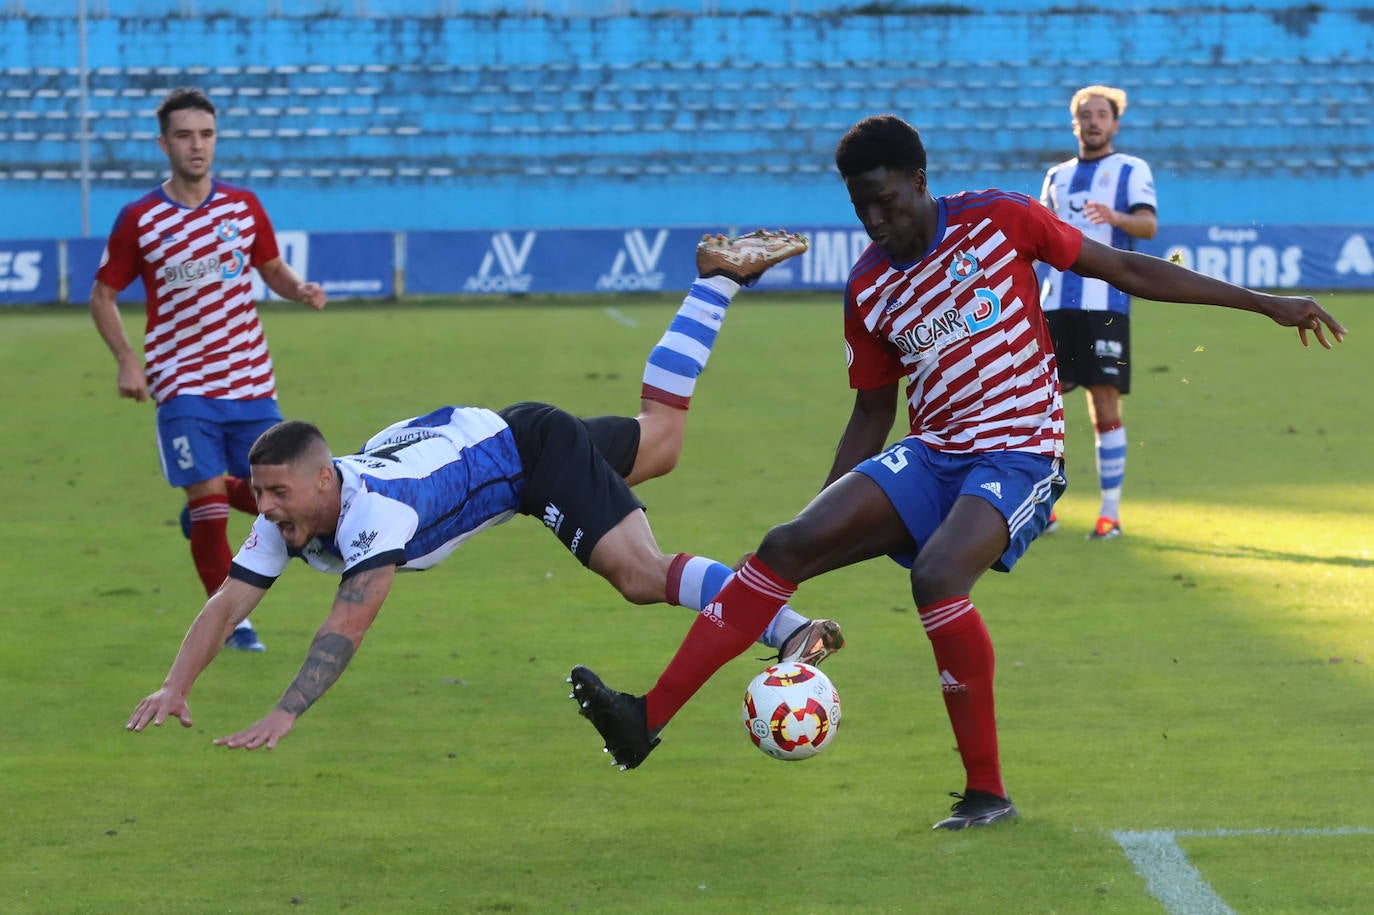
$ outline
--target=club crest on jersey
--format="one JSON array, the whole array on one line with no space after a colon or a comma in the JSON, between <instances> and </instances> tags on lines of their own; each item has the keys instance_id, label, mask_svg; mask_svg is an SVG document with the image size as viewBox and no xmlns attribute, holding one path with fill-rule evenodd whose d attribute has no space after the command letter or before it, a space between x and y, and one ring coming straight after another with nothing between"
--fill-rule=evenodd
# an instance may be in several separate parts
<instances>
[{"instance_id":1,"label":"club crest on jersey","mask_svg":"<svg viewBox=\"0 0 1374 915\"><path fill-rule=\"evenodd\" d=\"M229 242L233 241L238 238L240 231L237 221L233 219L225 219L216 226L216 234L222 241Z\"/></svg>"},{"instance_id":2,"label":"club crest on jersey","mask_svg":"<svg viewBox=\"0 0 1374 915\"><path fill-rule=\"evenodd\" d=\"M967 280L977 272L979 265L977 258L974 254L966 251L956 251L951 258L948 272L951 279L956 282L961 282Z\"/></svg>"}]
</instances>

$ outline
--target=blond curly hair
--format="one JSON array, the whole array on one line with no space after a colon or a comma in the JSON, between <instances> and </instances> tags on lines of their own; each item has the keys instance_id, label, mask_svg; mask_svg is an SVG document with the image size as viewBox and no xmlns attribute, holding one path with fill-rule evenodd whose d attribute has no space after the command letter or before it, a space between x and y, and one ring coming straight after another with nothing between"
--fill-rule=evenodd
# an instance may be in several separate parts
<instances>
[{"instance_id":1,"label":"blond curly hair","mask_svg":"<svg viewBox=\"0 0 1374 915\"><path fill-rule=\"evenodd\" d=\"M1104 98L1112 105L1115 115L1118 119L1124 114L1127 107L1127 93L1121 89L1104 85L1092 85L1080 89L1072 96L1070 104L1070 114L1076 116L1080 103L1088 98L1096 96Z\"/></svg>"}]
</instances>

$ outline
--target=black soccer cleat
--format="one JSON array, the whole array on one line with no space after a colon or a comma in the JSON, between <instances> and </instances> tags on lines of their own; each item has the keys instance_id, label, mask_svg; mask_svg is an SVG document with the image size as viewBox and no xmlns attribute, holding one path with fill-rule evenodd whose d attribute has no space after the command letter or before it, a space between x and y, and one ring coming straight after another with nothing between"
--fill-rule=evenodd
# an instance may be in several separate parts
<instances>
[{"instance_id":1,"label":"black soccer cleat","mask_svg":"<svg viewBox=\"0 0 1374 915\"><path fill-rule=\"evenodd\" d=\"M960 830L971 827L985 826L1017 817L1019 813L1009 798L978 790L969 790L966 794L950 793L957 801L952 805L950 816L934 824L933 829Z\"/></svg>"},{"instance_id":2,"label":"black soccer cleat","mask_svg":"<svg viewBox=\"0 0 1374 915\"><path fill-rule=\"evenodd\" d=\"M623 771L640 765L661 739L647 727L645 698L613 690L605 685L596 674L587 668L581 665L574 667L567 681L573 684L570 697L579 703L579 713L591 722L605 742L604 751L611 754L615 764Z\"/></svg>"}]
</instances>

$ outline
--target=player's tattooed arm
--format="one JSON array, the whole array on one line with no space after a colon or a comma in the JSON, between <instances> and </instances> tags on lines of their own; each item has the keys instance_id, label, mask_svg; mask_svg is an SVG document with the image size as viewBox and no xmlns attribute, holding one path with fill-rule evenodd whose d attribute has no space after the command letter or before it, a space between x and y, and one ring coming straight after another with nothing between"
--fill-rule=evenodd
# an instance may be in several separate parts
<instances>
[{"instance_id":1,"label":"player's tattooed arm","mask_svg":"<svg viewBox=\"0 0 1374 915\"><path fill-rule=\"evenodd\" d=\"M318 700L339 678L350 662L388 593L395 573L394 565L360 572L341 581L330 615L316 635L299 672L276 706L280 710L299 716Z\"/></svg>"},{"instance_id":2,"label":"player's tattooed arm","mask_svg":"<svg viewBox=\"0 0 1374 915\"><path fill-rule=\"evenodd\" d=\"M328 689L337 681L356 651L356 647L348 637L336 632L325 632L317 635L298 674L277 704L277 708L298 716L308 709Z\"/></svg>"}]
</instances>

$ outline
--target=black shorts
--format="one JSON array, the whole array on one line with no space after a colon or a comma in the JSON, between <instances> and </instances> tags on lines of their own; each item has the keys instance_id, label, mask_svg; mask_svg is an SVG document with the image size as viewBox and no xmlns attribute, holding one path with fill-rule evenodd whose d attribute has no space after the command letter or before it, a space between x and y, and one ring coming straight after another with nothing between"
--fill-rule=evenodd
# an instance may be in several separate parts
<instances>
[{"instance_id":1,"label":"black shorts","mask_svg":"<svg viewBox=\"0 0 1374 915\"><path fill-rule=\"evenodd\" d=\"M525 401L497 411L511 428L525 474L519 512L542 520L585 567L597 542L630 513L645 507L633 494L624 478L633 466L639 443L639 424L634 418L620 417L578 418L550 404Z\"/></svg>"},{"instance_id":2,"label":"black shorts","mask_svg":"<svg viewBox=\"0 0 1374 915\"><path fill-rule=\"evenodd\" d=\"M1078 309L1056 309L1045 313L1055 353L1062 390L1067 392L1079 386L1112 386L1122 394L1130 393L1130 320L1128 315L1106 311L1086 311Z\"/></svg>"}]
</instances>

